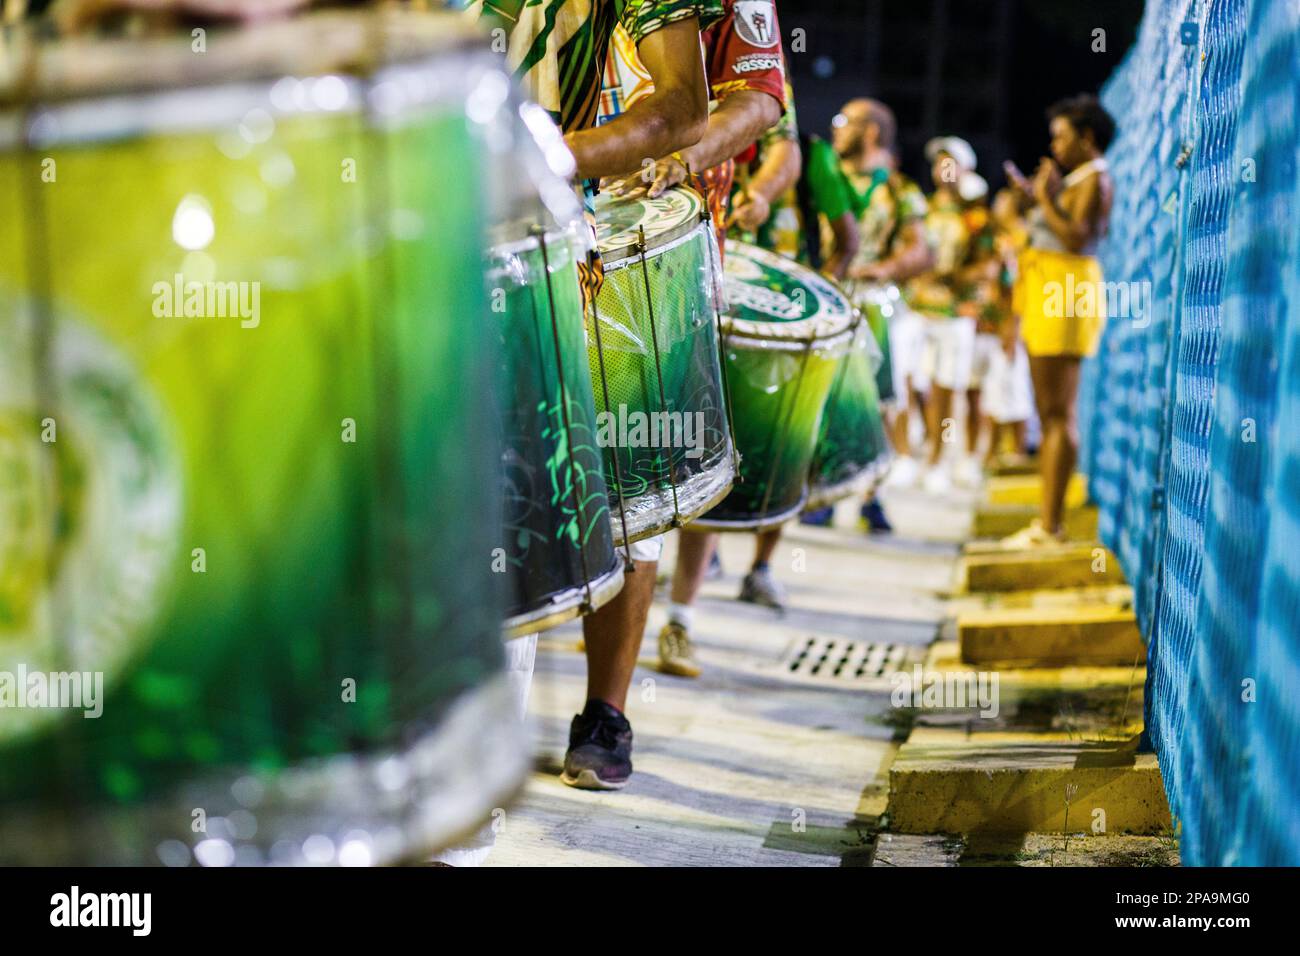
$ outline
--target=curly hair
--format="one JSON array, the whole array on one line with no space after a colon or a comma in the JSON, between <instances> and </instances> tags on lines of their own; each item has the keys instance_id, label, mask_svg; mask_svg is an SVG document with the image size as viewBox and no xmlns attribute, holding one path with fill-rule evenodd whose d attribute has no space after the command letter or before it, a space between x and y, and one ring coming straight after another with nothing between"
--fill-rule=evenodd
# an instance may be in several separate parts
<instances>
[{"instance_id":1,"label":"curly hair","mask_svg":"<svg viewBox=\"0 0 1300 956\"><path fill-rule=\"evenodd\" d=\"M1099 150L1104 151L1112 141L1115 131L1115 121L1101 104L1097 97L1091 94L1084 93L1060 100L1046 111L1049 122L1058 117L1065 117L1080 135L1090 131Z\"/></svg>"}]
</instances>

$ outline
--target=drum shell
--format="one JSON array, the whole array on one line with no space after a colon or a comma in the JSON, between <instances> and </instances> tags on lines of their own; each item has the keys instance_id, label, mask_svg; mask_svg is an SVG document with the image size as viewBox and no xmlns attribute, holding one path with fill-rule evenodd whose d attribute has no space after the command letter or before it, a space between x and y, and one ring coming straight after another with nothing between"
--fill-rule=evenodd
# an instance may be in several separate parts
<instances>
[{"instance_id":1,"label":"drum shell","mask_svg":"<svg viewBox=\"0 0 1300 956\"><path fill-rule=\"evenodd\" d=\"M822 507L850 494L865 490L883 470L888 460L889 448L877 391L878 362L868 337L875 338L869 323L864 316L855 330L852 345L841 358L826 404L810 473L809 508Z\"/></svg>"},{"instance_id":2,"label":"drum shell","mask_svg":"<svg viewBox=\"0 0 1300 956\"><path fill-rule=\"evenodd\" d=\"M501 602L489 561L499 536L498 452L487 402L495 369L487 324L454 319L487 315L475 242L446 247L444 236L481 234L480 147L462 109L427 108L377 128L358 110L280 115L259 86L240 122L79 142L70 126L35 150L0 150L0 187L19 186L24 236L0 221L0 318L34 376L0 389L0 412L27 427L44 416L59 423L58 441L37 451L47 480L37 493L50 588L35 600L28 632L28 666L103 672L104 708L98 720L63 714L0 734L0 799L9 807L0 858L133 863L186 860L208 839L233 862L339 862L349 834L368 863L407 858L464 832L514 789L526 770L526 751L499 673ZM232 282L258 299L258 316L186 316L178 295L159 305L178 283ZM445 761L473 755L487 764L486 778L462 765L456 780ZM44 158L57 170L57 188L34 188ZM473 57L453 72L465 78L491 66ZM312 836L326 838L331 853L304 852ZM207 835L192 828L194 808L205 811ZM353 183L339 175L348 160L361 172ZM41 844L18 838L35 821Z\"/></svg>"},{"instance_id":3,"label":"drum shell","mask_svg":"<svg viewBox=\"0 0 1300 956\"><path fill-rule=\"evenodd\" d=\"M505 492L501 550L507 569L506 636L513 636L558 625L611 599L622 585L622 560L615 551L601 448L597 445L596 422L574 238L566 232L547 235L545 254L536 238L493 249L489 271L489 295L503 297L498 326L501 392L497 403L503 424L502 465Z\"/></svg>"},{"instance_id":4,"label":"drum shell","mask_svg":"<svg viewBox=\"0 0 1300 956\"><path fill-rule=\"evenodd\" d=\"M700 222L694 229L664 245L606 266L601 290L588 310L588 350L598 418L598 432L606 460L605 477L611 492L611 514L616 542L633 541L664 531L707 510L729 492L734 475L734 462L719 355L717 320L713 292L716 253L708 223ZM656 441L648 427L642 442L635 431L637 421L648 422L667 413L668 439Z\"/></svg>"},{"instance_id":5,"label":"drum shell","mask_svg":"<svg viewBox=\"0 0 1300 956\"><path fill-rule=\"evenodd\" d=\"M741 459L738 481L727 498L695 523L702 529L751 530L778 525L793 516L804 506L808 477L827 397L852 337L847 332L812 342L784 339L762 339L731 335L726 338L727 379L731 398L733 426Z\"/></svg>"}]
</instances>

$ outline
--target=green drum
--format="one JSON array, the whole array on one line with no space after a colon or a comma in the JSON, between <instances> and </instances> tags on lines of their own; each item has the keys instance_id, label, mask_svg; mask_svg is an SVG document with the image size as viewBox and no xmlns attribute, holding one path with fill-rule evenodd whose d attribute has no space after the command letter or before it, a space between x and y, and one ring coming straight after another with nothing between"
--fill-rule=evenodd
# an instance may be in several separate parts
<instances>
[{"instance_id":1,"label":"green drum","mask_svg":"<svg viewBox=\"0 0 1300 956\"><path fill-rule=\"evenodd\" d=\"M699 194L680 186L655 199L615 199L604 193L596 201L597 238L605 279L588 312L588 350L598 413L597 438L604 451L614 533L619 542L637 540L688 522L726 496L734 477L734 461L718 350L716 244Z\"/></svg>"},{"instance_id":2,"label":"green drum","mask_svg":"<svg viewBox=\"0 0 1300 956\"><path fill-rule=\"evenodd\" d=\"M509 82L456 17L392 13L330 13L209 37L208 53L195 57L189 38L9 47L24 85L0 93L0 503L0 860L6 863L363 864L417 859L479 825L525 778L530 758L500 666L502 603L491 555L500 538L499 454L491 402L495 365L482 271L484 134Z\"/></svg>"},{"instance_id":3,"label":"green drum","mask_svg":"<svg viewBox=\"0 0 1300 956\"><path fill-rule=\"evenodd\" d=\"M890 448L882 413L879 388L882 374L889 375L880 344L882 337L887 351L887 313L892 309L886 289L881 287L881 296L858 300L866 307L855 324L853 344L843 357L827 402L811 470L808 508L821 508L849 495L871 490L883 475L890 459Z\"/></svg>"},{"instance_id":4,"label":"green drum","mask_svg":"<svg viewBox=\"0 0 1300 956\"><path fill-rule=\"evenodd\" d=\"M805 503L809 473L828 395L854 336L855 313L840 291L818 274L789 259L744 242L727 241L725 281L729 309L723 323L725 356L736 444L741 456L739 479L727 499L695 523L700 527L718 530L760 529L777 525L796 515Z\"/></svg>"},{"instance_id":5,"label":"green drum","mask_svg":"<svg viewBox=\"0 0 1300 956\"><path fill-rule=\"evenodd\" d=\"M504 518L501 552L508 574L506 634L512 636L556 625L598 607L617 594L622 585L623 565L614 545L601 451L596 442L596 423L577 264L583 251L573 229L544 233L535 228L527 237L493 246L487 275L489 294L502 307L498 310L501 372L498 404L503 424Z\"/></svg>"}]
</instances>

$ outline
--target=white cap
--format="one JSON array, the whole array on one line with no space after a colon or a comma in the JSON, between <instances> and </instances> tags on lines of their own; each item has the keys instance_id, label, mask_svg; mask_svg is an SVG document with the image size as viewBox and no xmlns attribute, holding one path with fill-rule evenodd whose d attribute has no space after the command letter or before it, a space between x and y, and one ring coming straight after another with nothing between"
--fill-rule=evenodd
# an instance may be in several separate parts
<instances>
[{"instance_id":1,"label":"white cap","mask_svg":"<svg viewBox=\"0 0 1300 956\"><path fill-rule=\"evenodd\" d=\"M953 158L963 169L971 171L975 170L977 166L977 158L974 150L966 140L955 136L934 137L926 143L924 152L928 161L933 163L940 153L945 153Z\"/></svg>"},{"instance_id":2,"label":"white cap","mask_svg":"<svg viewBox=\"0 0 1300 956\"><path fill-rule=\"evenodd\" d=\"M972 171L962 172L957 183L957 193L964 202L973 202L985 198L989 191L988 183L982 176Z\"/></svg>"}]
</instances>

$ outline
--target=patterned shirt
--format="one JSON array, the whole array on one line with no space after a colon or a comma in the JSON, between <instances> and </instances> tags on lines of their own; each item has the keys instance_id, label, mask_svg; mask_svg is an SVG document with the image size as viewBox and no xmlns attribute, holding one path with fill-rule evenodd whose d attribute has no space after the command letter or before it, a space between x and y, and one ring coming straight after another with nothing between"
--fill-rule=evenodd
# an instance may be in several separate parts
<instances>
[{"instance_id":1,"label":"patterned shirt","mask_svg":"<svg viewBox=\"0 0 1300 956\"><path fill-rule=\"evenodd\" d=\"M529 97L545 108L565 133L595 126L601 95L601 80L614 30L621 25L634 46L652 33L672 23L697 16L702 30L723 16L723 0L475 0L467 8L476 15L491 19L507 36L506 60Z\"/></svg>"}]
</instances>

